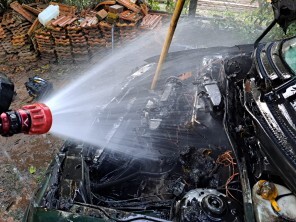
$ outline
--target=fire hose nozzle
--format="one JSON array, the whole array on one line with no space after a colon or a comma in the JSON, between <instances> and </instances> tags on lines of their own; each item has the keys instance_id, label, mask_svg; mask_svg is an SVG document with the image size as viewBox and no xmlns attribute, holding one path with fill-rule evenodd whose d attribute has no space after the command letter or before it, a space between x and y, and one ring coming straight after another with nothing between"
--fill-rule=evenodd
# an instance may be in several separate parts
<instances>
[{"instance_id":1,"label":"fire hose nozzle","mask_svg":"<svg viewBox=\"0 0 296 222\"><path fill-rule=\"evenodd\" d=\"M52 115L50 110L45 104L39 103L28 105L24 106L20 109L16 111L9 111L5 112L0 115L0 123L1 121L0 130L0 134L3 136L11 136L15 134L21 133L30 134L42 134L46 133L50 130L52 123Z\"/></svg>"}]
</instances>

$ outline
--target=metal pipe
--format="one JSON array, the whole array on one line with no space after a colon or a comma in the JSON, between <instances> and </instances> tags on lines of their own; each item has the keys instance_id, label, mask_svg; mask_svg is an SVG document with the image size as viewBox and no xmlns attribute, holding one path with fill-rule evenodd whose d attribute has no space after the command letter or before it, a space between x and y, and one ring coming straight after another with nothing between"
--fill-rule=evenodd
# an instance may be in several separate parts
<instances>
[{"instance_id":1,"label":"metal pipe","mask_svg":"<svg viewBox=\"0 0 296 222\"><path fill-rule=\"evenodd\" d=\"M111 35L112 51L112 55L114 51L114 24L112 24Z\"/></svg>"},{"instance_id":2,"label":"metal pipe","mask_svg":"<svg viewBox=\"0 0 296 222\"><path fill-rule=\"evenodd\" d=\"M185 0L178 0L172 17L168 31L162 50L159 60L157 68L152 82L151 89L152 90L156 89L155 88L162 69L162 66L165 60L171 43L177 24L185 2Z\"/></svg>"}]
</instances>

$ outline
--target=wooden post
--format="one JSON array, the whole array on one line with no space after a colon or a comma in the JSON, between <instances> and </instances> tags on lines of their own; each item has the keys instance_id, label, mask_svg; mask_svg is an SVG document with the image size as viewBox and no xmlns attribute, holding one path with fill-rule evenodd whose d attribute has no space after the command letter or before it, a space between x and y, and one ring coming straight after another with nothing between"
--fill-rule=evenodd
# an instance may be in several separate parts
<instances>
[{"instance_id":1,"label":"wooden post","mask_svg":"<svg viewBox=\"0 0 296 222\"><path fill-rule=\"evenodd\" d=\"M171 43L177 24L185 2L185 0L178 0L172 17L168 31L162 50L159 60L157 68L152 82L151 89L152 90L156 89L155 88L162 69L162 66L165 60Z\"/></svg>"}]
</instances>

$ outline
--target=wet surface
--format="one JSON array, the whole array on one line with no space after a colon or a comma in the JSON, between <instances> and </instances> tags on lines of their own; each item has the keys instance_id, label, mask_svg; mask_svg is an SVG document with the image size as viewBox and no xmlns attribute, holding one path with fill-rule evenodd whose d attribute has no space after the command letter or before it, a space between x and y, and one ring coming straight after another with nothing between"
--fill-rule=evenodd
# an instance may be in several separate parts
<instances>
[{"instance_id":1,"label":"wet surface","mask_svg":"<svg viewBox=\"0 0 296 222\"><path fill-rule=\"evenodd\" d=\"M52 158L62 145L63 141L49 134L37 136L17 135L7 138L0 137L1 146L0 153L0 221L21 221L27 205L38 185L41 181L46 169ZM8 75L14 83L17 95L10 109L17 109L28 103L33 103L27 92L24 83L31 77L37 75L53 83L55 90L61 88L66 84L80 77L89 68L90 64L60 65L37 62L32 64L20 65L13 67L4 65L0 65L0 71ZM212 29L205 28L206 24L203 27L198 24L188 23L184 24L180 23L176 32L176 36L173 41L173 46L170 51L176 51L199 47L204 47L221 45L233 45L241 43L239 39L235 37L234 32L219 31ZM155 35L154 38L155 49L150 56L159 54L161 50L161 46L164 40L163 35ZM133 68L129 65L121 70L121 72L134 68L145 59L145 48L150 46L144 46L142 50L142 55L137 57L133 63ZM220 36L212 41L207 36ZM195 29L187 29L194 25ZM130 61L127 57L120 60L125 60ZM117 78L124 78L122 75ZM189 40L189 36L194 37Z\"/></svg>"}]
</instances>

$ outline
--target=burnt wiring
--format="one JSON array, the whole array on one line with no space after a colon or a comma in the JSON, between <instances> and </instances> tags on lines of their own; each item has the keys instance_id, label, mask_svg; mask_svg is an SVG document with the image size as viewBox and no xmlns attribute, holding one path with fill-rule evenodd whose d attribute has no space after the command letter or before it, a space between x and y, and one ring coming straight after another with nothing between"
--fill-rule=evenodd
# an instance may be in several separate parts
<instances>
[{"instance_id":1,"label":"burnt wiring","mask_svg":"<svg viewBox=\"0 0 296 222\"><path fill-rule=\"evenodd\" d=\"M228 190L230 190L242 193L242 190L234 188L228 188ZM217 190L226 190L226 188L217 188Z\"/></svg>"},{"instance_id":2,"label":"burnt wiring","mask_svg":"<svg viewBox=\"0 0 296 222\"><path fill-rule=\"evenodd\" d=\"M233 152L229 151L227 151L220 155L219 155L216 161L217 164L222 165L225 167L229 167L230 176L227 180L225 186L226 197L227 196L229 196L233 198L233 199L238 201L233 195L230 191L231 190L233 190L233 188L229 188L230 183L233 182L234 178L240 174L236 172L235 171L235 167L236 163L234 159L231 154Z\"/></svg>"}]
</instances>

